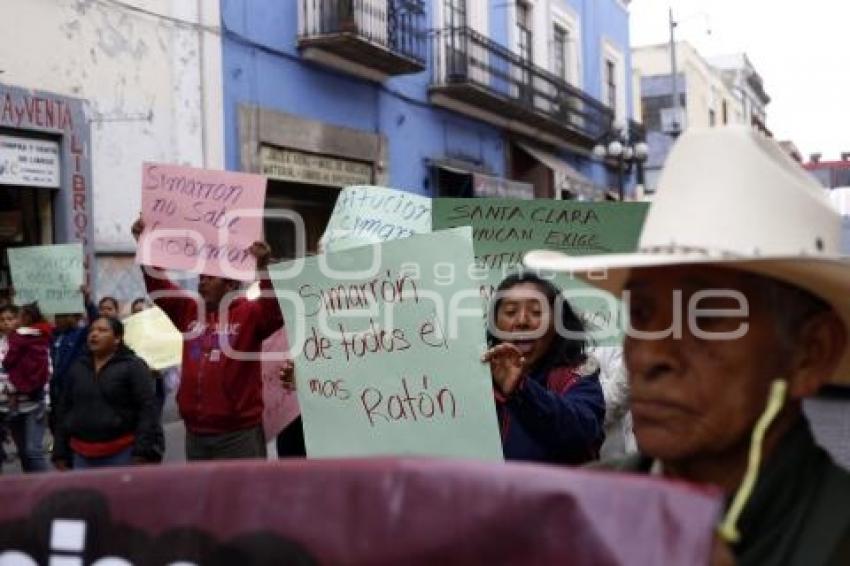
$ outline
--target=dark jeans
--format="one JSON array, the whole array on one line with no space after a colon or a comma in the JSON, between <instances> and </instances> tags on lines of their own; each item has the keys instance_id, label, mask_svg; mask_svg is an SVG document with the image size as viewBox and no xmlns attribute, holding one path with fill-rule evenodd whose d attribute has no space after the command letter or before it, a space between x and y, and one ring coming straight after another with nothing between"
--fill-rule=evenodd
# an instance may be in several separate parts
<instances>
[{"instance_id":1,"label":"dark jeans","mask_svg":"<svg viewBox=\"0 0 850 566\"><path fill-rule=\"evenodd\" d=\"M265 459L267 455L266 444L263 429L260 425L249 429L214 435L201 435L186 431L186 458L190 461L260 458Z\"/></svg>"},{"instance_id":2,"label":"dark jeans","mask_svg":"<svg viewBox=\"0 0 850 566\"><path fill-rule=\"evenodd\" d=\"M280 432L276 439L276 447L279 458L306 457L306 452L302 420L300 416L291 423Z\"/></svg>"},{"instance_id":3,"label":"dark jeans","mask_svg":"<svg viewBox=\"0 0 850 566\"><path fill-rule=\"evenodd\" d=\"M46 403L42 402L35 410L25 413L19 413L12 416L6 416L5 421L15 443L21 463L22 471L27 472L43 472L48 470L48 464L44 444L44 437L47 418L46 411Z\"/></svg>"}]
</instances>

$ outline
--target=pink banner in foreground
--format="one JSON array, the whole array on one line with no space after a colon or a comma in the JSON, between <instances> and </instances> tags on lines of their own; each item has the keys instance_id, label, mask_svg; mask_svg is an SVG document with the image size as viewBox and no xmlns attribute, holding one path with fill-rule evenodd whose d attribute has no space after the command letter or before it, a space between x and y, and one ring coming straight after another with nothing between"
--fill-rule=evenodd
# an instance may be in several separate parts
<instances>
[{"instance_id":1,"label":"pink banner in foreground","mask_svg":"<svg viewBox=\"0 0 850 566\"><path fill-rule=\"evenodd\" d=\"M80 558L83 565L104 557L118 557L131 564L391 564L462 564L481 563L660 566L669 565L707 565L721 502L710 493L653 479L539 466L420 459L366 459L277 462L236 462L137 468L0 478L0 562L17 557L20 563L48 563L51 557Z\"/></svg>"}]
</instances>

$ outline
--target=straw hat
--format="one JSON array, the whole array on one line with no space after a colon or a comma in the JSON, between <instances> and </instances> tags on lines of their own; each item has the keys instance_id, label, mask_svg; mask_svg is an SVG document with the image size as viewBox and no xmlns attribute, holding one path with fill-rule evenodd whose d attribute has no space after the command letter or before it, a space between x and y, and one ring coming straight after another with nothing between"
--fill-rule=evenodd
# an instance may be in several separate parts
<instances>
[{"instance_id":1,"label":"straw hat","mask_svg":"<svg viewBox=\"0 0 850 566\"><path fill-rule=\"evenodd\" d=\"M762 274L803 288L830 303L850 330L850 264L841 255L841 218L818 183L783 151L776 142L749 127L724 127L689 131L677 141L669 155L641 233L637 253L587 256L571 256L551 251L534 251L526 255L524 261L529 268L574 273L595 286L619 296L631 268L690 264L710 264ZM831 381L850 385L850 348L847 349Z\"/></svg>"}]
</instances>

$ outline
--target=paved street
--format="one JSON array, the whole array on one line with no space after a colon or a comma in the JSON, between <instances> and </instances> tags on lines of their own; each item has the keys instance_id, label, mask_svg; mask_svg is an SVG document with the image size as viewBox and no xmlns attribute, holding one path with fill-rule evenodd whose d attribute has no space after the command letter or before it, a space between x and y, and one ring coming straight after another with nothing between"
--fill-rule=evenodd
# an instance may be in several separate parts
<instances>
[{"instance_id":1,"label":"paved street","mask_svg":"<svg viewBox=\"0 0 850 566\"><path fill-rule=\"evenodd\" d=\"M826 448L837 462L850 469L850 399L823 398L808 400L805 404L805 410L819 443ZM165 462L185 462L184 449L185 430L172 396L170 396L163 411L164 429L166 447ZM12 462L6 464L3 469L3 474L20 474L20 464L15 454ZM270 459L276 457L275 446L273 442L268 445ZM8 448L14 453L13 445L9 444Z\"/></svg>"}]
</instances>

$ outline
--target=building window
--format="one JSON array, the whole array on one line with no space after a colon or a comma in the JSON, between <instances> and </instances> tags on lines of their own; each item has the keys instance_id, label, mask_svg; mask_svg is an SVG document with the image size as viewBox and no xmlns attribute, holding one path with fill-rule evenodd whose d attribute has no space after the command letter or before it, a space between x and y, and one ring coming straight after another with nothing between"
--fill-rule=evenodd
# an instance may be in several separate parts
<instances>
[{"instance_id":1,"label":"building window","mask_svg":"<svg viewBox=\"0 0 850 566\"><path fill-rule=\"evenodd\" d=\"M466 0L445 0L445 7L446 15L445 19L447 26L451 29L462 28L466 26L466 19L467 15L466 8Z\"/></svg>"},{"instance_id":2,"label":"building window","mask_svg":"<svg viewBox=\"0 0 850 566\"><path fill-rule=\"evenodd\" d=\"M445 24L448 30L447 36L446 57L447 76L463 80L467 78L468 72L467 63L467 38L465 30L467 22L466 0L444 0L445 18Z\"/></svg>"},{"instance_id":3,"label":"building window","mask_svg":"<svg viewBox=\"0 0 850 566\"><path fill-rule=\"evenodd\" d=\"M568 51L569 47L569 32L563 27L556 24L553 28L553 68L554 74L566 82L569 82L569 76L568 69L569 55Z\"/></svg>"},{"instance_id":4,"label":"building window","mask_svg":"<svg viewBox=\"0 0 850 566\"><path fill-rule=\"evenodd\" d=\"M607 100L606 101L610 109L617 115L617 104L616 63L609 59L605 59L605 75Z\"/></svg>"},{"instance_id":5,"label":"building window","mask_svg":"<svg viewBox=\"0 0 850 566\"><path fill-rule=\"evenodd\" d=\"M519 54L524 61L531 63L533 60L532 22L531 7L526 3L521 1L516 3L517 46Z\"/></svg>"},{"instance_id":6,"label":"building window","mask_svg":"<svg viewBox=\"0 0 850 566\"><path fill-rule=\"evenodd\" d=\"M716 114L714 110L710 108L709 113L709 126L713 128L716 124Z\"/></svg>"}]
</instances>

